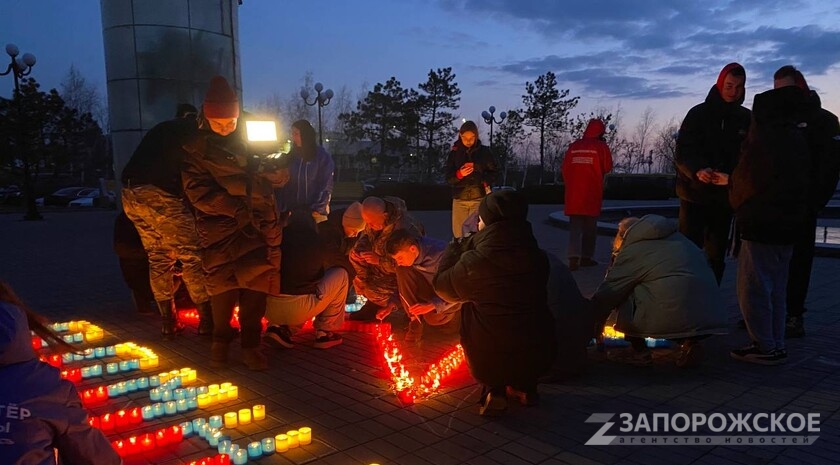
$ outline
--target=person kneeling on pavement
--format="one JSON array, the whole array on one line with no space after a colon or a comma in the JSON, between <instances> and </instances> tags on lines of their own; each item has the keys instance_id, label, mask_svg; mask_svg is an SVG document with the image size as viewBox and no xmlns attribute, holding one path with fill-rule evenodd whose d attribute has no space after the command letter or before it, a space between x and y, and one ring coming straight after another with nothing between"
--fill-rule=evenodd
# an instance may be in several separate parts
<instances>
[{"instance_id":1,"label":"person kneeling on pavement","mask_svg":"<svg viewBox=\"0 0 840 465\"><path fill-rule=\"evenodd\" d=\"M434 290L432 280L437 271L447 244L440 240L426 236L418 236L408 230L395 230L386 244L386 252L397 262L396 275L399 295L410 317L409 329L404 340L414 343L422 338L423 322L432 326L443 326L451 323L459 324L461 303L446 302ZM389 307L378 311L377 318L382 320L392 311Z\"/></svg>"},{"instance_id":2,"label":"person kneeling on pavement","mask_svg":"<svg viewBox=\"0 0 840 465\"><path fill-rule=\"evenodd\" d=\"M618 315L616 329L623 332L632 345L630 350L613 352L607 356L612 360L644 365L652 363L651 354L644 341L645 337L669 339L680 343L680 350L676 365L682 368L697 365L702 361L702 349L698 341L708 335L727 334L725 310L715 276L702 251L677 230L676 222L657 215L646 215L641 218L630 217L621 220L613 247L613 262L608 270L605 278L592 297L595 314L596 328L601 329L609 314L616 308Z\"/></svg>"},{"instance_id":3,"label":"person kneeling on pavement","mask_svg":"<svg viewBox=\"0 0 840 465\"><path fill-rule=\"evenodd\" d=\"M314 218L309 211L296 209L292 213L283 232L283 241L281 245L281 294L277 296L268 296L265 316L269 323L264 339L270 345L281 348L294 348L292 336L302 328L305 322L314 318L315 337L314 348L325 349L341 344L344 339L336 332L343 326L345 310L345 300L349 285L348 270L340 266L325 268L326 252L319 239Z\"/></svg>"}]
</instances>

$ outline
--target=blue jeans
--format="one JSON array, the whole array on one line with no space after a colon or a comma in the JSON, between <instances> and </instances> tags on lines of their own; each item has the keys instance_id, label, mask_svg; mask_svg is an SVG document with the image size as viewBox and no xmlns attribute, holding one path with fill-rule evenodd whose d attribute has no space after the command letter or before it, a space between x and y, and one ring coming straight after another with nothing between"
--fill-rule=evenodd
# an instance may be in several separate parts
<instances>
[{"instance_id":1,"label":"blue jeans","mask_svg":"<svg viewBox=\"0 0 840 465\"><path fill-rule=\"evenodd\" d=\"M789 272L789 267L793 246L760 243L752 241L743 240L738 258L737 289L738 302L750 337L753 341L758 343L760 349L765 352L785 348L786 291Z\"/></svg>"}]
</instances>

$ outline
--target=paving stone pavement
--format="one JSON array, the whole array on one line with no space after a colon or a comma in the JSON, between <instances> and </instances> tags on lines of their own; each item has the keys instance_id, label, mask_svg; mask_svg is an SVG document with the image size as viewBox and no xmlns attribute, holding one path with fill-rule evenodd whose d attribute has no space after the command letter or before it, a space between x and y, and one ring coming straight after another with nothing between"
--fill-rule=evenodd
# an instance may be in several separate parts
<instances>
[{"instance_id":1,"label":"paving stone pavement","mask_svg":"<svg viewBox=\"0 0 840 465\"><path fill-rule=\"evenodd\" d=\"M748 464L839 463L840 459L840 363L836 339L840 331L840 260L816 258L806 317L808 337L789 341L790 363L776 367L754 366L729 359L727 351L748 341L745 331L737 328L738 311L734 290L734 262L728 262L722 288L732 324L730 335L706 340L706 361L696 370L677 370L669 360L669 350L659 350L653 367L637 368L612 364L592 349L587 374L561 383L540 385L541 405L528 408L511 405L505 415L493 420L477 415L478 388L465 367L458 370L431 399L402 407L392 392L372 335L356 332L345 333L345 344L326 350L313 349L311 332L299 334L296 348L289 350L264 349L271 359L268 372L251 373L238 361L239 350L234 348L229 369L211 370L206 360L210 341L196 336L193 328L175 342L161 341L157 317L135 315L111 245L114 211L47 211L42 222L23 222L18 214L0 214L0 279L8 281L31 307L55 321L85 318L106 328L106 344L130 340L150 347L161 356L161 371L189 366L197 369L200 385L230 381L240 386L240 401L166 418L121 434L135 434L260 403L267 405L268 419L230 431L235 443L242 444L303 426L313 427L313 444L259 459L264 464L582 464ZM631 445L591 446L584 445L603 425L584 422L591 414L604 412L633 414L674 413L820 413L820 438L810 446L746 445L660 447ZM167 446L148 454L127 459L126 464L180 464L215 453L202 439L192 437L178 446ZM535 205L529 215L542 248L564 258L567 232L547 223L548 214L563 208L555 205ZM456 342L456 336L427 331L422 343L404 347L409 368L418 370L431 363ZM433 236L444 238L450 234L449 212L414 212ZM605 265L575 272L581 290L589 296L603 277ZM145 391L118 397L106 407L92 408L94 414L120 407L149 404ZM610 237L599 237L597 261L608 261ZM80 383L81 388L113 382L126 376L113 375ZM405 321L392 316L396 333L404 331ZM608 434L618 434L618 422Z\"/></svg>"}]
</instances>

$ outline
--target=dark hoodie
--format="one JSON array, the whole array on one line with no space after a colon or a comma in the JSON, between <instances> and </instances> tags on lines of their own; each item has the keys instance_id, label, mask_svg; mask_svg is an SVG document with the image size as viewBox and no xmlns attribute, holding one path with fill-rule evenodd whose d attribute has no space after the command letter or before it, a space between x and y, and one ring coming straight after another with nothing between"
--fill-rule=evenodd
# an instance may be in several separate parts
<instances>
[{"instance_id":1,"label":"dark hoodie","mask_svg":"<svg viewBox=\"0 0 840 465\"><path fill-rule=\"evenodd\" d=\"M61 379L58 369L38 360L32 348L30 332L25 313L19 307L0 301L0 390L0 429L0 465L56 465L53 448L58 449L60 463L79 465L120 465L121 460L103 434L89 425L86 411L73 384L69 381Z\"/></svg>"},{"instance_id":2,"label":"dark hoodie","mask_svg":"<svg viewBox=\"0 0 840 465\"><path fill-rule=\"evenodd\" d=\"M485 185L492 186L496 181L498 174L498 167L492 152L477 139L472 147L468 148L464 146L459 138L453 145L445 166L444 173L447 182L453 186L453 199L464 200L479 200L486 195ZM474 162L474 172L463 178L459 177L458 171L466 162Z\"/></svg>"},{"instance_id":3,"label":"dark hoodie","mask_svg":"<svg viewBox=\"0 0 840 465\"><path fill-rule=\"evenodd\" d=\"M679 198L694 203L706 205L714 205L728 208L727 187L703 183L696 178L696 172L705 168L710 168L730 175L737 162L742 142L746 136L750 122L750 111L742 106L744 95L736 102L725 102L720 94L726 76L735 69L744 69L740 64L730 63L721 70L717 82L710 90L704 102L693 107L686 116L679 131L675 156L675 164L677 171L676 191Z\"/></svg>"}]
</instances>

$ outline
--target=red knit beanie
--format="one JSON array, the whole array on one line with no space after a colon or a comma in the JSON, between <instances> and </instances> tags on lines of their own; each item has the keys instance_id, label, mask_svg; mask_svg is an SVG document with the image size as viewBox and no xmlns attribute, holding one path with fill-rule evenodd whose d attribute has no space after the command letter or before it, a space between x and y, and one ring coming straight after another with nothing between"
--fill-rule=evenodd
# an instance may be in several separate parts
<instances>
[{"instance_id":1,"label":"red knit beanie","mask_svg":"<svg viewBox=\"0 0 840 465\"><path fill-rule=\"evenodd\" d=\"M222 119L229 118L237 118L239 115L239 102L236 94L223 76L214 76L211 80L203 104L203 109L205 117Z\"/></svg>"}]
</instances>

